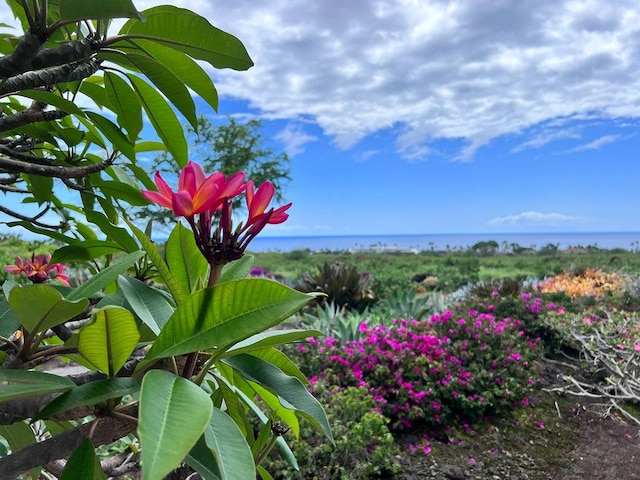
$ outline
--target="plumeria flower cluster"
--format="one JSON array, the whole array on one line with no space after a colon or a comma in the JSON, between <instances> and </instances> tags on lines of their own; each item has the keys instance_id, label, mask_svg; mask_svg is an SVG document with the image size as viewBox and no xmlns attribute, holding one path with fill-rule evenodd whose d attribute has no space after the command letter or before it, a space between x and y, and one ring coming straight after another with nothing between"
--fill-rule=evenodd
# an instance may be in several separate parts
<instances>
[{"instance_id":1,"label":"plumeria flower cluster","mask_svg":"<svg viewBox=\"0 0 640 480\"><path fill-rule=\"evenodd\" d=\"M40 255L36 256L34 252L30 259L19 257L15 258L15 265L10 265L3 267L6 272L17 275L25 274L30 281L36 284L43 283L52 279L56 279L66 286L70 286L68 276L65 272L68 266L60 263L50 264L51 254Z\"/></svg>"},{"instance_id":2,"label":"plumeria flower cluster","mask_svg":"<svg viewBox=\"0 0 640 480\"><path fill-rule=\"evenodd\" d=\"M268 208L276 190L271 182L265 182L256 189L252 180L245 181L245 173L239 172L228 177L219 172L207 176L200 165L190 161L179 175L177 191L173 191L158 172L154 178L158 191L142 191L143 195L152 202L172 210L176 216L184 217L194 232L197 245L210 265L221 265L241 257L251 240L257 236L267 224L280 224L287 220L288 216L286 212L292 203L276 208ZM241 222L234 228L232 217L232 205L235 198L244 193L248 214L246 222Z\"/></svg>"}]
</instances>

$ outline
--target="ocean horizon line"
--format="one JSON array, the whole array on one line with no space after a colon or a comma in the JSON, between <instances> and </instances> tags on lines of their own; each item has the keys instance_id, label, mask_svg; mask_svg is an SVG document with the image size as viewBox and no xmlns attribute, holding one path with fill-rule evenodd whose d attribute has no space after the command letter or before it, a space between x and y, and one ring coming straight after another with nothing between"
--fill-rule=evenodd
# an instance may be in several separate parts
<instances>
[{"instance_id":1,"label":"ocean horizon line","mask_svg":"<svg viewBox=\"0 0 640 480\"><path fill-rule=\"evenodd\" d=\"M636 251L640 250L640 232L629 231L627 232L529 232L425 234L372 234L350 235L296 235L258 236L252 242L249 250L256 252L286 252L296 250L325 251L350 251L387 248L389 250L431 251L436 250L442 251L450 249L468 248L479 242L486 241L495 241L501 244L516 244L522 247L535 249L551 244L561 250L572 247L595 247L605 249L619 248Z\"/></svg>"},{"instance_id":2,"label":"ocean horizon line","mask_svg":"<svg viewBox=\"0 0 640 480\"><path fill-rule=\"evenodd\" d=\"M512 232L465 232L429 233L381 233L361 234L357 233L351 234L321 234L287 235L262 235L256 238L274 239L281 238L310 238L327 237L331 238L350 237L402 237L433 236L484 236L497 235L501 236L508 235L596 235L619 234L636 234L640 235L640 231L630 230L626 231L623 230L619 231L557 231L535 232L516 231Z\"/></svg>"}]
</instances>

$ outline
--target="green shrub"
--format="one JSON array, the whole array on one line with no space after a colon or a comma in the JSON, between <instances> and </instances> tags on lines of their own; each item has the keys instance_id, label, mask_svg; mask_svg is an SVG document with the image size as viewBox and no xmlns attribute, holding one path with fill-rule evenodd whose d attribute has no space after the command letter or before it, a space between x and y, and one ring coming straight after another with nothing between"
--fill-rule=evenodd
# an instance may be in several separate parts
<instances>
[{"instance_id":1,"label":"green shrub","mask_svg":"<svg viewBox=\"0 0 640 480\"><path fill-rule=\"evenodd\" d=\"M399 472L401 466L393 460L396 450L393 438L387 426L389 420L376 410L373 399L364 390L357 388L341 388L337 386L330 387L317 382L314 386L314 393L327 411L336 443L335 449L309 424L302 419L299 439L295 439L292 434L287 434L287 441L295 453L300 469L300 473L294 471L288 465L275 451L264 467L277 479L288 479L347 480L386 478L391 474Z\"/></svg>"},{"instance_id":2,"label":"green shrub","mask_svg":"<svg viewBox=\"0 0 640 480\"><path fill-rule=\"evenodd\" d=\"M322 303L329 302L341 307L351 310L362 311L374 301L369 285L371 281L371 276L368 272L361 273L354 267L341 262L325 262L315 274L304 273L297 289L306 292L324 292L327 297L321 297L318 301Z\"/></svg>"}]
</instances>

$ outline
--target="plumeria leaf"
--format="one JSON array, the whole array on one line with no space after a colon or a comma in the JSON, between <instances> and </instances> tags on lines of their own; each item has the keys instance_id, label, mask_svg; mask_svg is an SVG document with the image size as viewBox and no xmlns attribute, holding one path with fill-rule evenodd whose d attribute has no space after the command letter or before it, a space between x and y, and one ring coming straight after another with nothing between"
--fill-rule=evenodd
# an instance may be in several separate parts
<instances>
[{"instance_id":1,"label":"plumeria leaf","mask_svg":"<svg viewBox=\"0 0 640 480\"><path fill-rule=\"evenodd\" d=\"M130 277L120 276L118 279L118 284L128 303L133 311L143 323L149 327L153 333L157 336L162 328L173 313L174 309L167 300L165 294L139 280Z\"/></svg>"},{"instance_id":2,"label":"plumeria leaf","mask_svg":"<svg viewBox=\"0 0 640 480\"><path fill-rule=\"evenodd\" d=\"M233 420L224 411L214 407L211 419L205 430L204 435L206 444L213 453L216 459L220 477L225 480L242 480L255 478L256 472L251 450L242 432Z\"/></svg>"},{"instance_id":3,"label":"plumeria leaf","mask_svg":"<svg viewBox=\"0 0 640 480\"><path fill-rule=\"evenodd\" d=\"M205 479L210 480L220 480L221 478L216 459L212 451L207 445L203 435L196 443L185 459L185 463L191 467Z\"/></svg>"},{"instance_id":4,"label":"plumeria leaf","mask_svg":"<svg viewBox=\"0 0 640 480\"><path fill-rule=\"evenodd\" d=\"M125 377L121 378L113 378L105 380L100 380L81 385L57 397L43 408L36 417L40 419L51 417L65 411L73 409L77 407L96 405L110 399L117 398L133 394L139 391L141 386L141 380L136 378Z\"/></svg>"},{"instance_id":5,"label":"plumeria leaf","mask_svg":"<svg viewBox=\"0 0 640 480\"><path fill-rule=\"evenodd\" d=\"M89 304L88 299L79 299L75 301L65 300L62 294L52 286L41 284L18 286L11 290L7 301L20 320L21 324L31 333L38 333L65 322L82 312Z\"/></svg>"},{"instance_id":6,"label":"plumeria leaf","mask_svg":"<svg viewBox=\"0 0 640 480\"><path fill-rule=\"evenodd\" d=\"M155 42L140 40L136 43L145 51L148 52L167 67L171 69L176 76L178 76L183 83L201 97L216 111L218 110L218 96L217 91L211 77L199 64L186 54L174 49Z\"/></svg>"},{"instance_id":7,"label":"plumeria leaf","mask_svg":"<svg viewBox=\"0 0 640 480\"><path fill-rule=\"evenodd\" d=\"M174 277L184 292L193 292L207 274L208 268L208 263L198 248L192 231L178 222L167 240L165 255L167 263Z\"/></svg>"},{"instance_id":8,"label":"plumeria leaf","mask_svg":"<svg viewBox=\"0 0 640 480\"><path fill-rule=\"evenodd\" d=\"M14 332L19 329L20 325L20 319L15 313L6 300L0 298L0 336L9 337Z\"/></svg>"},{"instance_id":9,"label":"plumeria leaf","mask_svg":"<svg viewBox=\"0 0 640 480\"><path fill-rule=\"evenodd\" d=\"M98 458L95 453L94 446L90 439L85 438L70 456L60 477L60 480L75 480L81 478L84 480L103 480L106 478Z\"/></svg>"},{"instance_id":10,"label":"plumeria leaf","mask_svg":"<svg viewBox=\"0 0 640 480\"><path fill-rule=\"evenodd\" d=\"M283 345L307 338L322 336L325 334L317 330L286 329L284 330L277 330L261 332L246 339L236 344L228 350L228 354L248 353L254 350L259 350L268 347Z\"/></svg>"},{"instance_id":11,"label":"plumeria leaf","mask_svg":"<svg viewBox=\"0 0 640 480\"><path fill-rule=\"evenodd\" d=\"M73 20L88 19L134 18L144 19L144 15L137 11L131 0L112 0L100 2L88 2L85 0L59 0L59 6L60 20L69 21Z\"/></svg>"},{"instance_id":12,"label":"plumeria leaf","mask_svg":"<svg viewBox=\"0 0 640 480\"><path fill-rule=\"evenodd\" d=\"M170 69L150 56L132 52L128 52L126 56L112 55L102 55L108 60L121 65L129 67L132 66L143 74L154 84L188 121L195 130L197 127L197 118L195 104L192 97L187 88L174 71Z\"/></svg>"},{"instance_id":13,"label":"plumeria leaf","mask_svg":"<svg viewBox=\"0 0 640 480\"><path fill-rule=\"evenodd\" d=\"M142 79L137 76L132 74L127 75L138 95L145 111L156 132L165 144L167 149L181 168L187 165L188 159L188 148L184 130L174 111L164 97L151 86ZM174 25L168 28L173 31L177 26Z\"/></svg>"},{"instance_id":14,"label":"plumeria leaf","mask_svg":"<svg viewBox=\"0 0 640 480\"><path fill-rule=\"evenodd\" d=\"M181 463L206 429L211 418L213 406L207 393L191 381L162 370L151 370L144 376L140 397L140 408L138 432L142 448L143 480L154 480L163 478Z\"/></svg>"},{"instance_id":15,"label":"plumeria leaf","mask_svg":"<svg viewBox=\"0 0 640 480\"><path fill-rule=\"evenodd\" d=\"M105 87L106 93L110 101L114 111L117 115L118 123L126 128L129 135L129 139L135 140L142 129L143 125L141 106L136 94L134 90L118 75L108 72L104 74Z\"/></svg>"},{"instance_id":16,"label":"plumeria leaf","mask_svg":"<svg viewBox=\"0 0 640 480\"><path fill-rule=\"evenodd\" d=\"M226 281L237 280L246 278L249 273L254 262L254 255L246 254L239 259L229 263L223 267L220 280L221 283Z\"/></svg>"},{"instance_id":17,"label":"plumeria leaf","mask_svg":"<svg viewBox=\"0 0 640 480\"><path fill-rule=\"evenodd\" d=\"M243 354L226 358L222 361L229 365L242 374L246 379L261 385L279 397L281 404L287 408L294 409L313 423L321 428L329 440L333 443L333 438L326 414L320 404L307 389L299 379L288 375L271 363L247 354Z\"/></svg>"},{"instance_id":18,"label":"plumeria leaf","mask_svg":"<svg viewBox=\"0 0 640 480\"><path fill-rule=\"evenodd\" d=\"M145 22L134 20L128 20L119 32L124 35L143 35L167 46L183 52L196 59L206 61L216 68L231 68L237 70L245 70L254 65L241 42L235 37L214 27L203 17L188 10L168 5L163 5L143 11L146 18Z\"/></svg>"},{"instance_id":19,"label":"plumeria leaf","mask_svg":"<svg viewBox=\"0 0 640 480\"><path fill-rule=\"evenodd\" d=\"M64 263L74 261L90 261L105 255L123 252L123 248L119 245L113 242L106 240L86 240L81 243L73 245L69 245L59 248L52 257L52 262L55 258L55 262Z\"/></svg>"},{"instance_id":20,"label":"plumeria leaf","mask_svg":"<svg viewBox=\"0 0 640 480\"><path fill-rule=\"evenodd\" d=\"M36 441L34 433L29 424L22 422L16 422L10 425L0 425L0 437L4 438L13 452L16 452L29 445L30 445Z\"/></svg>"},{"instance_id":21,"label":"plumeria leaf","mask_svg":"<svg viewBox=\"0 0 640 480\"><path fill-rule=\"evenodd\" d=\"M128 225L155 267L165 283L177 305L183 304L185 296L180 285L175 278L159 252L155 244L151 241L147 235L138 228L125 216L123 219Z\"/></svg>"},{"instance_id":22,"label":"plumeria leaf","mask_svg":"<svg viewBox=\"0 0 640 480\"><path fill-rule=\"evenodd\" d=\"M296 291L277 282L265 279L244 279L224 283L196 292L178 307L161 332L156 341L147 354L148 359L178 355L200 350L216 348L216 355L220 355L233 345L253 335L276 325L294 313L310 300L313 296Z\"/></svg>"},{"instance_id":23,"label":"plumeria leaf","mask_svg":"<svg viewBox=\"0 0 640 480\"><path fill-rule=\"evenodd\" d=\"M93 123L112 144L114 149L121 152L134 163L135 161L135 153L132 142L125 136L117 125L107 118L97 113L88 111L87 110L86 115Z\"/></svg>"},{"instance_id":24,"label":"plumeria leaf","mask_svg":"<svg viewBox=\"0 0 640 480\"><path fill-rule=\"evenodd\" d=\"M75 383L65 377L40 372L8 369L0 369L0 403L12 400L38 395L43 395L53 393L64 392L76 387Z\"/></svg>"},{"instance_id":25,"label":"plumeria leaf","mask_svg":"<svg viewBox=\"0 0 640 480\"><path fill-rule=\"evenodd\" d=\"M124 364L137 345L139 338L139 334L135 319L132 313L122 307L110 306L102 309L94 310L90 323L83 327L78 334L78 350L80 354L99 369L110 377L114 376Z\"/></svg>"},{"instance_id":26,"label":"plumeria leaf","mask_svg":"<svg viewBox=\"0 0 640 480\"><path fill-rule=\"evenodd\" d=\"M73 290L65 298L73 300L93 295L117 279L117 277L125 272L138 260L144 256L144 251L135 251L124 256L115 261L110 265L102 270Z\"/></svg>"}]
</instances>

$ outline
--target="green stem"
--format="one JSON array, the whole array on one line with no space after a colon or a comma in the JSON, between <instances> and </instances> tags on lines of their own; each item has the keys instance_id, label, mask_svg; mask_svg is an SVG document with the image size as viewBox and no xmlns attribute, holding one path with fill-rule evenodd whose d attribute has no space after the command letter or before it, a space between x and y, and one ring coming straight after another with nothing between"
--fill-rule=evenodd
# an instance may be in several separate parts
<instances>
[{"instance_id":1,"label":"green stem","mask_svg":"<svg viewBox=\"0 0 640 480\"><path fill-rule=\"evenodd\" d=\"M185 365L182 373L182 377L187 378L191 378L195 370L196 365L199 352L191 352L187 357ZM222 269L222 265L211 263L209 277L207 286L212 287L216 285L219 281ZM204 377L199 375L197 380L201 383Z\"/></svg>"}]
</instances>

